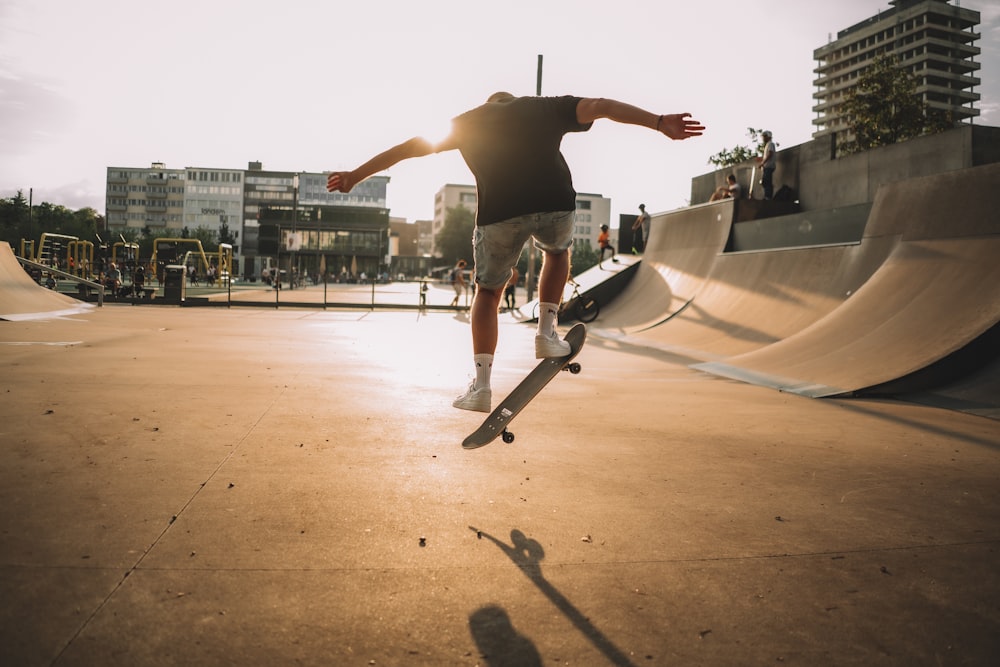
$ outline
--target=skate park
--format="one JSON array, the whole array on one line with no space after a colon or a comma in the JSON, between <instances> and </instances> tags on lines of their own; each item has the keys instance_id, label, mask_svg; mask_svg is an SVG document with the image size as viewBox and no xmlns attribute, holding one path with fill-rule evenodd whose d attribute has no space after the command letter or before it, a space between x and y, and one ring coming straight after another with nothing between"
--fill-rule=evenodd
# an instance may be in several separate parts
<instances>
[{"instance_id":1,"label":"skate park","mask_svg":"<svg viewBox=\"0 0 1000 667\"><path fill-rule=\"evenodd\" d=\"M517 440L466 452L459 444L485 417L449 406L470 371L468 317L461 308L181 307L151 303L84 303L28 282L12 254L0 256L2 500L3 642L6 663L23 665L164 664L464 665L994 664L999 651L1000 438L996 341L1000 310L999 166L961 148L962 161L946 172L884 177L874 165L863 195L837 194L837 207L810 193L808 177L796 183L804 210L766 219L740 201L703 203L656 214L645 254L617 270L580 276L587 290L615 283L578 359L584 372L556 378L514 422ZM534 367L530 313L503 313L494 377L494 402Z\"/></svg>"}]
</instances>

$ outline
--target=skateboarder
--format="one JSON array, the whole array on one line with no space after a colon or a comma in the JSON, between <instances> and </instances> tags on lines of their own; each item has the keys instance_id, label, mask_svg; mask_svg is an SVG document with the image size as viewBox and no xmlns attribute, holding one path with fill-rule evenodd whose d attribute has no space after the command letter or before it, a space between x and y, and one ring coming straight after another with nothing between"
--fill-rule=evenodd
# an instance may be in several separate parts
<instances>
[{"instance_id":1,"label":"skateboarder","mask_svg":"<svg viewBox=\"0 0 1000 667\"><path fill-rule=\"evenodd\" d=\"M612 263L618 263L619 261L616 256L616 248L610 244L610 238L609 227L605 224L600 227L601 231L598 238L598 244L600 249L600 253L598 265L599 268L603 268L602 266L604 255L606 250L610 251Z\"/></svg>"},{"instance_id":2,"label":"skateboarder","mask_svg":"<svg viewBox=\"0 0 1000 667\"><path fill-rule=\"evenodd\" d=\"M363 180L404 160L457 149L476 178L478 197L474 246L476 291L470 312L476 378L452 404L461 409L489 412L491 408L490 374L498 336L498 311L504 288L525 242L531 238L544 255L539 281L540 313L535 341L536 359L566 356L570 346L554 332L559 301L569 274L576 199L571 173L559 149L565 133L588 131L595 120L605 118L621 123L647 127L677 141L702 134L704 127L687 113L659 115L622 102L603 98L557 97L517 97L503 91L491 95L486 103L454 118L450 135L436 144L416 136L379 154L352 171L329 173L327 189L346 193Z\"/></svg>"}]
</instances>

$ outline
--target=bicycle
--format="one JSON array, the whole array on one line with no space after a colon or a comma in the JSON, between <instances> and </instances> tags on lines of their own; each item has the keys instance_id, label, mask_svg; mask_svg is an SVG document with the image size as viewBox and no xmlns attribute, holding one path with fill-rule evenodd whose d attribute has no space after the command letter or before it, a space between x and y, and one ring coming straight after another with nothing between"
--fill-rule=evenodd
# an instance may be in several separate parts
<instances>
[{"instance_id":1,"label":"bicycle","mask_svg":"<svg viewBox=\"0 0 1000 667\"><path fill-rule=\"evenodd\" d=\"M584 323L590 323L598 317L601 308L595 297L588 295L581 295L579 290L580 284L571 278L567 282L574 287L571 296L559 305L558 318L560 322L564 320L566 315L571 314L572 318ZM539 302L536 301L533 307L532 319L538 319Z\"/></svg>"}]
</instances>

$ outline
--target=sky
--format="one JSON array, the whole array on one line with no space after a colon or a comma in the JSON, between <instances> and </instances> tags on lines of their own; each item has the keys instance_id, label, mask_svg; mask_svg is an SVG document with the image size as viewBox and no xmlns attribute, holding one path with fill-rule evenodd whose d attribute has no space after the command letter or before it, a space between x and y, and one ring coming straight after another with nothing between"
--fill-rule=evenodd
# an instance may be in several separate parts
<instances>
[{"instance_id":1,"label":"sky","mask_svg":"<svg viewBox=\"0 0 1000 667\"><path fill-rule=\"evenodd\" d=\"M35 205L44 201L74 209L90 206L103 214L106 171L108 166L245 168L250 161L261 161L265 169L316 172L351 169L378 153L413 136L444 136L452 117L479 104L495 90L535 95L539 54L542 58L542 94L614 98L659 113L689 112L708 127L704 136L677 143L638 127L601 120L588 132L568 135L562 145L578 191L611 198L611 224L644 202L651 213L687 206L692 177L712 171L707 159L720 150L751 142L746 128L770 129L781 150L811 140L815 49L835 38L837 32L890 7L888 0L805 2L798 0L718 0L700 5L646 0L508 0L488 3L465 0L384 0L372 3L319 0L171 0L161 3L109 0L0 0L0 198L32 190ZM402 162L387 171L389 215L413 221L432 218L434 195L445 184L473 184L472 176L456 151ZM961 6L981 12L980 125L1000 126L1000 0L961 0Z\"/></svg>"}]
</instances>

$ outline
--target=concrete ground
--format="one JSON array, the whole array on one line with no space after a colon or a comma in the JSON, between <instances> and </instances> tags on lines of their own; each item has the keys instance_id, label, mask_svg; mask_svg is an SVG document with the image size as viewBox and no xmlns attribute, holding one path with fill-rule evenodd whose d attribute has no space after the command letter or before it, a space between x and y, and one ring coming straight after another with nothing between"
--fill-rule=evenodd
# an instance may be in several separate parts
<instances>
[{"instance_id":1,"label":"concrete ground","mask_svg":"<svg viewBox=\"0 0 1000 667\"><path fill-rule=\"evenodd\" d=\"M0 662L6 665L771 665L996 665L1000 650L1000 423L980 417L888 401L813 400L701 374L680 357L592 336L579 358L584 373L559 376L512 424L517 440L466 452L458 444L484 417L449 407L473 369L464 313L187 308L111 305L67 319L0 323ZM532 328L504 314L493 385L496 402L532 367Z\"/></svg>"}]
</instances>

